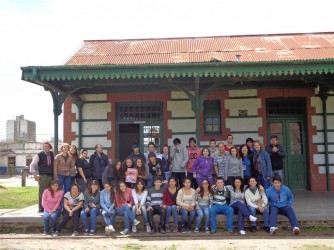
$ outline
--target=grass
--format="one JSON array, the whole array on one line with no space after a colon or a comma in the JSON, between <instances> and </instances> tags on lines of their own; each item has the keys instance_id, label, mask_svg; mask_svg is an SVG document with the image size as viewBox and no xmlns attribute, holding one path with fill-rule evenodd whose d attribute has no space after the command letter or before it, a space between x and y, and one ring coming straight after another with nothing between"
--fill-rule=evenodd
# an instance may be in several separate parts
<instances>
[{"instance_id":1,"label":"grass","mask_svg":"<svg viewBox=\"0 0 334 250\"><path fill-rule=\"evenodd\" d=\"M38 188L39 187L36 186L32 187L11 187L5 188L1 187L0 190L0 209L18 209L27 207L38 203Z\"/></svg>"}]
</instances>

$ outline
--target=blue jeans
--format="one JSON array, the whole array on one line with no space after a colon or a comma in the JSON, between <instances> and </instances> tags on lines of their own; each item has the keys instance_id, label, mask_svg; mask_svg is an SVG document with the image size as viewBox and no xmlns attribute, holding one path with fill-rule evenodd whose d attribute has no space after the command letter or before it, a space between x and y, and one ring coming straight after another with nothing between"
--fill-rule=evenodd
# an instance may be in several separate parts
<instances>
[{"instance_id":1,"label":"blue jeans","mask_svg":"<svg viewBox=\"0 0 334 250\"><path fill-rule=\"evenodd\" d=\"M269 227L269 209L270 208L266 207L265 206L263 214L264 224L265 227ZM256 217L256 214L262 214L254 207L248 206L248 210L250 211L251 215ZM256 226L256 221L252 222L251 221L251 226Z\"/></svg>"},{"instance_id":2,"label":"blue jeans","mask_svg":"<svg viewBox=\"0 0 334 250\"><path fill-rule=\"evenodd\" d=\"M113 210L108 214L109 213L105 210L103 210L102 213L103 218L107 226L112 225L114 224L115 218L115 210Z\"/></svg>"},{"instance_id":3,"label":"blue jeans","mask_svg":"<svg viewBox=\"0 0 334 250\"><path fill-rule=\"evenodd\" d=\"M196 214L196 210L195 209L191 211L187 211L186 209L182 208L180 209L181 219L181 224L188 224L189 228L190 227L193 221ZM189 214L189 218L187 220L187 218Z\"/></svg>"},{"instance_id":4,"label":"blue jeans","mask_svg":"<svg viewBox=\"0 0 334 250\"><path fill-rule=\"evenodd\" d=\"M232 230L233 228L233 209L228 205L212 205L209 210L210 216L211 231L215 231L217 230L216 221L216 215L218 214L222 214L226 215L227 218L226 227L227 230Z\"/></svg>"},{"instance_id":5,"label":"blue jeans","mask_svg":"<svg viewBox=\"0 0 334 250\"><path fill-rule=\"evenodd\" d=\"M270 180L266 179L264 180L262 175L258 175L257 182L258 180L258 184L263 186L265 190L266 189L269 188L271 183L271 180L269 179Z\"/></svg>"},{"instance_id":6,"label":"blue jeans","mask_svg":"<svg viewBox=\"0 0 334 250\"><path fill-rule=\"evenodd\" d=\"M284 216L288 217L291 227L299 227L296 216L292 207L287 205L288 206L280 207L270 206L270 227L276 227L277 219L277 215L280 214L284 215Z\"/></svg>"},{"instance_id":7,"label":"blue jeans","mask_svg":"<svg viewBox=\"0 0 334 250\"><path fill-rule=\"evenodd\" d=\"M244 217L246 217L248 219L251 214L249 210L248 210L246 205L243 203L239 201L237 201L230 205L233 209L238 215L238 230L244 230Z\"/></svg>"},{"instance_id":8,"label":"blue jeans","mask_svg":"<svg viewBox=\"0 0 334 250\"><path fill-rule=\"evenodd\" d=\"M64 195L65 194L70 191L70 189L72 182L74 178L73 176L68 176L58 175L58 179L60 183L60 188L64 191Z\"/></svg>"},{"instance_id":9,"label":"blue jeans","mask_svg":"<svg viewBox=\"0 0 334 250\"><path fill-rule=\"evenodd\" d=\"M145 223L146 224L148 223L148 219L146 207L144 204L141 208L141 212ZM137 215L136 214L136 206L133 206L132 208L132 212L133 212L135 219Z\"/></svg>"},{"instance_id":10,"label":"blue jeans","mask_svg":"<svg viewBox=\"0 0 334 250\"><path fill-rule=\"evenodd\" d=\"M60 210L56 210L55 212L51 214L45 210L44 210L43 214L44 226L44 231L48 232L49 230L49 223L51 219L51 224L53 232L54 231L56 231L57 225L57 221L60 215Z\"/></svg>"},{"instance_id":11,"label":"blue jeans","mask_svg":"<svg viewBox=\"0 0 334 250\"><path fill-rule=\"evenodd\" d=\"M166 216L165 225L169 224L169 219L172 214L173 216L174 224L178 224L178 216L177 205L173 205L171 206L167 205L166 208Z\"/></svg>"},{"instance_id":12,"label":"blue jeans","mask_svg":"<svg viewBox=\"0 0 334 250\"><path fill-rule=\"evenodd\" d=\"M90 229L96 231L96 223L97 217L99 213L99 209L97 208L91 208L87 213L84 208L81 210L80 217L80 218L84 226L85 231L86 230L90 230L89 229L88 219L87 216L90 216Z\"/></svg>"},{"instance_id":13,"label":"blue jeans","mask_svg":"<svg viewBox=\"0 0 334 250\"><path fill-rule=\"evenodd\" d=\"M76 183L79 185L80 189L81 192L84 193L88 184L92 181L92 178L86 178L87 182L87 185L85 184L82 178L76 178Z\"/></svg>"},{"instance_id":14,"label":"blue jeans","mask_svg":"<svg viewBox=\"0 0 334 250\"><path fill-rule=\"evenodd\" d=\"M153 177L149 178L151 177L147 178L146 183L147 189L149 189L153 187Z\"/></svg>"},{"instance_id":15,"label":"blue jeans","mask_svg":"<svg viewBox=\"0 0 334 250\"><path fill-rule=\"evenodd\" d=\"M200 228L201 224L201 222L204 215L205 218L205 228L208 228L209 226L209 215L210 217L209 210L209 206L207 205L199 205L199 209L197 211L196 209L197 216L195 228Z\"/></svg>"},{"instance_id":16,"label":"blue jeans","mask_svg":"<svg viewBox=\"0 0 334 250\"><path fill-rule=\"evenodd\" d=\"M124 216L125 229L130 229L130 222L134 222L132 221L135 220L135 217L133 213L131 208L127 205L123 205L122 207L116 209L116 215L119 215Z\"/></svg>"}]
</instances>

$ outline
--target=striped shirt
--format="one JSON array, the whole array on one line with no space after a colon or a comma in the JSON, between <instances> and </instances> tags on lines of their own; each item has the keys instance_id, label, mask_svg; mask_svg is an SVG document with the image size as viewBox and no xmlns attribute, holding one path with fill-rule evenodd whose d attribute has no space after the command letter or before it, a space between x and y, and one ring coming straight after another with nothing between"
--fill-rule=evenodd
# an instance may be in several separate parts
<instances>
[{"instance_id":1,"label":"striped shirt","mask_svg":"<svg viewBox=\"0 0 334 250\"><path fill-rule=\"evenodd\" d=\"M214 193L213 204L216 205L228 205L228 200L230 197L230 191L225 186L223 190L218 190L218 188L216 188L214 189Z\"/></svg>"},{"instance_id":2,"label":"striped shirt","mask_svg":"<svg viewBox=\"0 0 334 250\"><path fill-rule=\"evenodd\" d=\"M163 200L163 188L161 188L158 190L156 190L153 186L152 188L148 190L147 201L146 205L148 206L146 207L153 206L160 206L162 204Z\"/></svg>"}]
</instances>

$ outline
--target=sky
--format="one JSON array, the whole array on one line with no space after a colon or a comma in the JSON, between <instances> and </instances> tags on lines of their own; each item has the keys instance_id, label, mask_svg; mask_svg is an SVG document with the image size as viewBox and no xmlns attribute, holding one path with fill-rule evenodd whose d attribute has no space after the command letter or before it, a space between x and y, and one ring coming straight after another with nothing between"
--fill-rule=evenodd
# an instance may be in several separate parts
<instances>
[{"instance_id":1,"label":"sky","mask_svg":"<svg viewBox=\"0 0 334 250\"><path fill-rule=\"evenodd\" d=\"M114 39L182 37L233 35L325 32L334 32L333 0L282 0L278 1L268 0L157 0L21 0L0 0L0 141L6 140L6 121L14 119L19 115L24 115L26 120L36 121L38 141L50 140L54 133L53 122L53 107L51 95L40 86L21 80L21 66L36 66L63 65L83 44L83 40ZM59 124L59 134L61 139L63 135L63 119L60 115Z\"/></svg>"}]
</instances>

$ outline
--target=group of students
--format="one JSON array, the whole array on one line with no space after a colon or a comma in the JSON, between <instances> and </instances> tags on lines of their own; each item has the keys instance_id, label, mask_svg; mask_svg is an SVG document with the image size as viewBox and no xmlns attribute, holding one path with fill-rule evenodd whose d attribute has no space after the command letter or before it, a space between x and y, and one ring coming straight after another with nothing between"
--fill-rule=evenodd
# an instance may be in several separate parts
<instances>
[{"instance_id":1,"label":"group of students","mask_svg":"<svg viewBox=\"0 0 334 250\"><path fill-rule=\"evenodd\" d=\"M117 160L110 164L107 156L103 152L102 145L96 145L96 150L87 161L88 151L82 148L79 156L76 146L65 144L61 146L59 154L54 158L50 151L51 146L48 142L43 145L43 151L34 158L30 168L40 186L40 210L44 210L45 234L48 234L48 226L50 219L53 226L53 234L58 235L68 221L72 219L74 237L78 234L79 218L83 221L85 235L94 235L96 231L96 217L101 213L106 223L105 231L107 235L114 231L113 223L116 215L124 216L125 229L120 232L124 234L129 232L131 224L134 233L139 222L135 217L142 214L145 223L147 232L156 232L152 218L154 214L160 214L160 223L157 229L162 233L173 231L189 232L195 217L197 215L194 232L198 232L201 228L201 220L205 217L204 231L216 233L216 214L223 213L227 216L227 231L232 232L233 214L238 214L238 229L241 234L245 234L243 223L246 216L251 222L251 231L256 232L256 213L263 214L265 230L274 235L277 231L276 222L277 212L288 216L295 234L299 233L298 223L291 207L293 197L290 190L282 184L282 170L276 171L271 164L271 157L277 155L284 158L284 153L281 146L275 145L270 147L271 153L264 150L260 142L247 138L246 143L239 147L233 146L233 135L228 135L226 146L223 142L218 143L218 149L214 139L210 140L209 146L202 149L198 148L194 137L189 138L189 147L181 147L181 140L176 137L173 141L173 146L164 145L160 154L156 151L154 143L150 141L147 154L142 154L137 145L132 145L133 152L122 162ZM63 218L60 224L55 223L60 215L60 207L63 212ZM168 222L172 214L175 222L170 226ZM181 227L178 228L178 214L181 215ZM54 179L48 189L45 185L51 179ZM280 187L276 190L275 182L280 182ZM280 209L276 211L270 204ZM90 228L87 217L90 217Z\"/></svg>"}]
</instances>

